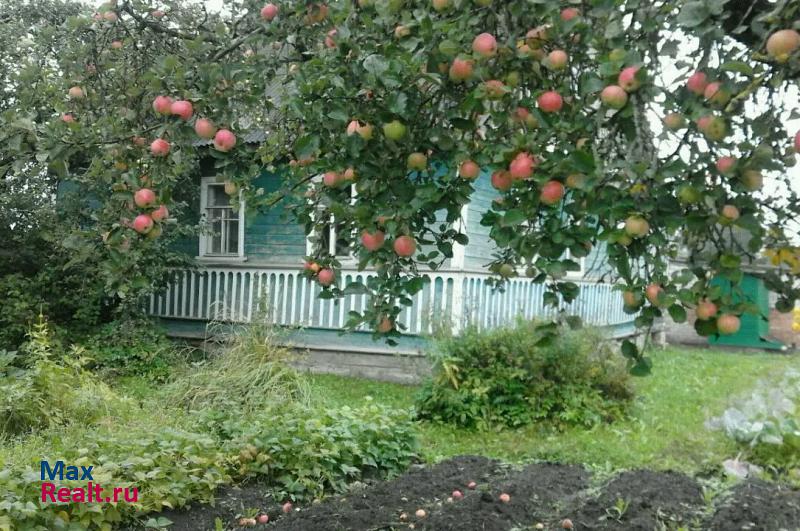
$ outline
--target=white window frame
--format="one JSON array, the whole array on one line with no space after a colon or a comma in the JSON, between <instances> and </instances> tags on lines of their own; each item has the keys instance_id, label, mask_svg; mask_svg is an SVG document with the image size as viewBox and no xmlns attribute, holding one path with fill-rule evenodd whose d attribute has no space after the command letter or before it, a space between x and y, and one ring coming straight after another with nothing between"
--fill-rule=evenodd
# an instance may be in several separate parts
<instances>
[{"instance_id":1,"label":"white window frame","mask_svg":"<svg viewBox=\"0 0 800 531\"><path fill-rule=\"evenodd\" d=\"M566 277L574 279L581 279L585 277L586 271L585 261L586 257L577 258L572 256L570 249L567 249L564 255L564 259L568 259L574 261L578 263L580 267L580 271L568 271Z\"/></svg>"},{"instance_id":2,"label":"white window frame","mask_svg":"<svg viewBox=\"0 0 800 531\"><path fill-rule=\"evenodd\" d=\"M210 254L208 250L208 239L212 235L205 233L201 234L199 240L199 254L198 259L213 261L245 261L245 201L244 201L242 192L240 189L239 194L238 223L238 248L236 254ZM201 178L201 191L200 198L201 220L207 224L208 193L210 185L222 185L215 176L209 176Z\"/></svg>"},{"instance_id":3,"label":"white window frame","mask_svg":"<svg viewBox=\"0 0 800 531\"><path fill-rule=\"evenodd\" d=\"M357 259L353 252L352 246L349 254L345 255L336 255L336 244L337 238L335 217L331 215L328 221L329 227L329 244L328 253L337 260L342 263L355 263ZM314 253L314 244L312 240L317 237L316 230L306 237L306 254L310 256ZM358 195L355 183L351 183L351 205L354 204ZM318 175L313 178L311 182L316 183L320 182L324 176ZM317 212L315 212L313 221L316 223L316 218Z\"/></svg>"}]
</instances>

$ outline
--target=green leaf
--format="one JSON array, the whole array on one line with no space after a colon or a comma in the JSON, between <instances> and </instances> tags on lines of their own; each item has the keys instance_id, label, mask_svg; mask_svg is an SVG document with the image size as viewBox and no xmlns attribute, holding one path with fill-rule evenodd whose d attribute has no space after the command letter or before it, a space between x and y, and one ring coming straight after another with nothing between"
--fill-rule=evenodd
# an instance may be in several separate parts
<instances>
[{"instance_id":1,"label":"green leaf","mask_svg":"<svg viewBox=\"0 0 800 531\"><path fill-rule=\"evenodd\" d=\"M622 354L626 357L630 359L637 359L639 356L639 352L638 348L635 343L627 339L622 342L621 348Z\"/></svg>"},{"instance_id":2,"label":"green leaf","mask_svg":"<svg viewBox=\"0 0 800 531\"><path fill-rule=\"evenodd\" d=\"M677 304L673 304L668 308L668 312L672 318L674 322L679 323L685 322L687 318L687 314L685 310L681 305Z\"/></svg>"},{"instance_id":3,"label":"green leaf","mask_svg":"<svg viewBox=\"0 0 800 531\"><path fill-rule=\"evenodd\" d=\"M520 210L516 209L508 210L503 217L502 222L503 226L514 226L519 225L523 223L527 220L527 216Z\"/></svg>"}]
</instances>

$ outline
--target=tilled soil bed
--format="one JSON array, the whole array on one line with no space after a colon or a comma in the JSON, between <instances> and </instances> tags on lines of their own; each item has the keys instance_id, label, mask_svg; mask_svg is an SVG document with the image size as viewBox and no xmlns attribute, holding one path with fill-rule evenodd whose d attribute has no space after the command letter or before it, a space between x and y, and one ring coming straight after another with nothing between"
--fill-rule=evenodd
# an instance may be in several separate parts
<instances>
[{"instance_id":1,"label":"tilled soil bed","mask_svg":"<svg viewBox=\"0 0 800 531\"><path fill-rule=\"evenodd\" d=\"M216 517L229 529L237 527L237 518L249 510L260 510L269 514L269 523L255 528L288 531L382 531L409 529L439 531L499 531L547 529L560 529L567 518L575 530L757 530L761 531L800 530L800 491L784 485L756 480L744 481L709 506L698 482L682 473L641 470L624 472L602 483L593 482L590 473L581 467L546 463L533 464L520 468L482 457L461 456L430 466L414 466L406 474L389 481L355 485L349 493L283 514L275 500L255 497L257 486L225 490L215 507L201 506L162 515L175 522L169 529L181 531L214 530ZM463 494L463 499L453 498L454 489ZM510 495L507 503L500 499L503 493ZM469 482L476 482L473 489L468 488Z\"/></svg>"}]
</instances>

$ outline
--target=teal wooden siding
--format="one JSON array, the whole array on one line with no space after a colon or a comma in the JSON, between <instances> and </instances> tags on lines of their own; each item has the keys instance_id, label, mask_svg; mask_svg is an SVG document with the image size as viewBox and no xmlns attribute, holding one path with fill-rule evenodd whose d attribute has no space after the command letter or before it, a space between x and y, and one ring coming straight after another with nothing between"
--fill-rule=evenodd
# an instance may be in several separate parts
<instances>
[{"instance_id":1,"label":"teal wooden siding","mask_svg":"<svg viewBox=\"0 0 800 531\"><path fill-rule=\"evenodd\" d=\"M265 213L257 213L247 216L245 227L245 254L248 261L258 263L287 264L299 266L301 260L306 254L306 238L303 227L292 218L291 213L286 210L285 203L280 202ZM280 189L281 178L279 174L265 172L254 182L255 188L263 188L266 194Z\"/></svg>"}]
</instances>

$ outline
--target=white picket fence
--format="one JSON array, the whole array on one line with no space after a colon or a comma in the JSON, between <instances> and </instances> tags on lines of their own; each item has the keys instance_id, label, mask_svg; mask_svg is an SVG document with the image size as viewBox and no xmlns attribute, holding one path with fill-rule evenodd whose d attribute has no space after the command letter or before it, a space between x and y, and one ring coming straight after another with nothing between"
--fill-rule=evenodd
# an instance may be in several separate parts
<instances>
[{"instance_id":1,"label":"white picket fence","mask_svg":"<svg viewBox=\"0 0 800 531\"><path fill-rule=\"evenodd\" d=\"M350 310L363 311L368 303L366 295L349 295L341 299L318 299L320 288L316 283L308 281L298 269L270 267L209 267L194 271L178 271L165 291L150 296L149 311L151 315L166 318L247 322L258 316L278 325L334 329L343 328ZM512 279L501 292L488 283L489 275L462 271L443 271L426 274L428 281L422 290L413 297L413 304L401 313L399 320L406 328L406 333L418 335L431 333L438 326L448 326L457 331L470 323L485 330L512 323L519 315L528 318L553 316L556 310L542 305L544 286L522 279ZM567 308L569 313L581 316L585 323L597 325L617 325L631 322L632 317L624 313L621 298L609 285L576 280L581 288L580 297ZM338 273L341 287L353 281L365 281L370 273L344 270Z\"/></svg>"}]
</instances>

